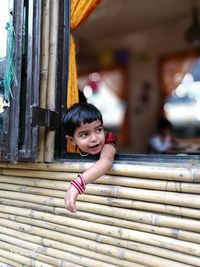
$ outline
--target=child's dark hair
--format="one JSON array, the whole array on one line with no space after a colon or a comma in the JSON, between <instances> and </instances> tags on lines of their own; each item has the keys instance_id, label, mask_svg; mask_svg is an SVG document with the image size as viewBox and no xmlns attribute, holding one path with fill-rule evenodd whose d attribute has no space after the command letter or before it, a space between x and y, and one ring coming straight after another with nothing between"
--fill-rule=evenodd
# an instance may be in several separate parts
<instances>
[{"instance_id":1,"label":"child's dark hair","mask_svg":"<svg viewBox=\"0 0 200 267\"><path fill-rule=\"evenodd\" d=\"M158 130L161 131L163 131L161 130L168 128L166 129L171 129L171 131L173 127L172 126L171 122L169 121L165 118L161 118L158 123Z\"/></svg>"},{"instance_id":2,"label":"child's dark hair","mask_svg":"<svg viewBox=\"0 0 200 267\"><path fill-rule=\"evenodd\" d=\"M80 127L81 123L85 124L86 123L90 123L96 120L99 120L103 125L103 120L101 112L93 105L89 103L77 103L73 105L68 109L66 111L63 115L62 120L62 124L64 129L66 133L66 135L68 135L72 137L74 136L74 133L77 128Z\"/></svg>"}]
</instances>

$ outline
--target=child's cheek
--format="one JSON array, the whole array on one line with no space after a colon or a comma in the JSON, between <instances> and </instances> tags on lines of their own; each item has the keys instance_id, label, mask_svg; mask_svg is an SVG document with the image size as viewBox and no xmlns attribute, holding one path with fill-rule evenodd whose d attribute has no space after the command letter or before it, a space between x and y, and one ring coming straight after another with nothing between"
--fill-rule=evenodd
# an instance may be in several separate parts
<instances>
[{"instance_id":1,"label":"child's cheek","mask_svg":"<svg viewBox=\"0 0 200 267\"><path fill-rule=\"evenodd\" d=\"M104 146L105 142L105 137L102 141L102 146Z\"/></svg>"}]
</instances>

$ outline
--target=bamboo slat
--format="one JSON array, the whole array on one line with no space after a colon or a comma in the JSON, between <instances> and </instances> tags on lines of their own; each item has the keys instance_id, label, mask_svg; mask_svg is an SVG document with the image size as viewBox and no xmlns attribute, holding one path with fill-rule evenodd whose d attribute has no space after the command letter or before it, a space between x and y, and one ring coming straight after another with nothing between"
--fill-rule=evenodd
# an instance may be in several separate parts
<instances>
[{"instance_id":1,"label":"bamboo slat","mask_svg":"<svg viewBox=\"0 0 200 267\"><path fill-rule=\"evenodd\" d=\"M90 212L97 213L119 218L136 221L144 223L149 224L160 226L172 227L176 228L178 222L180 229L190 230L195 232L199 232L200 227L200 222L189 219L182 218L152 213L140 211L129 210L120 208L110 207L104 205L100 205L93 203L82 202L78 202L78 206L79 210L87 211L90 208ZM36 193L40 193L40 196L26 193L26 200L29 202L35 202L39 204L61 207L65 206L64 205L63 199L56 199L57 195L53 198L54 194L49 194L52 196L51 197L47 197L41 193L46 192L45 188ZM0 197L5 197L14 199L19 200L23 200L24 196L24 193L20 193L7 191L2 191L4 192L0 192ZM2 187L4 190L15 186L11 185L12 186L6 185L8 186ZM35 189L30 187L30 192L32 188L32 193L35 193ZM57 197L62 197L65 196L61 194ZM54 193L55 192L50 191L50 193Z\"/></svg>"},{"instance_id":2,"label":"bamboo slat","mask_svg":"<svg viewBox=\"0 0 200 267\"><path fill-rule=\"evenodd\" d=\"M85 212L81 212L80 211L78 215L71 214L62 209L57 209L56 207L55 212L55 214L62 215L63 213L68 215L69 217L87 221L101 223L106 225L110 225L118 227L130 229L139 231L143 232L152 233L165 236L174 238L191 242L200 243L200 236L198 233L181 230L177 230L177 228L162 227L154 226L142 223L140 223L119 219L115 220L118 222L115 222L112 217L110 218L102 215L98 215Z\"/></svg>"},{"instance_id":3,"label":"bamboo slat","mask_svg":"<svg viewBox=\"0 0 200 267\"><path fill-rule=\"evenodd\" d=\"M55 266L47 264L43 262L40 262L36 260L31 259L21 255L18 253L19 249L17 251L17 247L13 247L12 245L11 250L12 250L16 252L12 252L0 249L0 255L2 255L4 256L0 256L0 266L10 267L12 266L21 267L28 266L47 267L55 267ZM68 261L62 261L62 266L65 267L81 267L84 265L80 265L72 263ZM2 262L6 264L4 266L2 263ZM9 259L12 258L14 259L12 260ZM5 256L9 257L10 258L5 258L7 257ZM16 260L15 262L14 260L15 258ZM15 253L17 252L18 254ZM27 265L24 265L25 264Z\"/></svg>"},{"instance_id":4,"label":"bamboo slat","mask_svg":"<svg viewBox=\"0 0 200 267\"><path fill-rule=\"evenodd\" d=\"M63 234L50 230L42 229L38 227L35 227L20 223L11 223L9 220L1 219L1 225L14 229L19 230L23 229L23 232L29 233L29 234L41 236L41 237L56 240L61 242L70 244L76 246L82 247L86 249L112 256L113 257L123 259L133 259L135 256L131 250L125 250L121 247L117 247L96 242L81 237L77 237L67 234ZM135 243L135 250L137 251L139 246L141 252L147 252L152 255L156 252L157 256L175 260L188 264L192 264L196 266L200 266L200 259L195 257L189 256L184 254L166 250L164 249L157 248L150 246L144 246L144 244ZM43 240L43 244L45 244L44 242Z\"/></svg>"},{"instance_id":5,"label":"bamboo slat","mask_svg":"<svg viewBox=\"0 0 200 267\"><path fill-rule=\"evenodd\" d=\"M13 209L13 207L3 206L3 208L1 204L0 209L1 212L9 213L15 215L25 216L36 219L43 220L54 223L76 228L83 230L92 231L99 234L107 235L113 237L125 239L131 241L135 241L156 246L163 248L170 249L188 254L195 256L200 256L200 245L195 243L178 240L171 238L152 234L134 230L107 225L105 225L93 222L78 220L80 219L69 218L61 216L35 211L31 211L21 208L17 208Z\"/></svg>"},{"instance_id":6,"label":"bamboo slat","mask_svg":"<svg viewBox=\"0 0 200 267\"><path fill-rule=\"evenodd\" d=\"M26 250L21 249L21 247L19 250L19 247L8 244L5 242L0 241L0 256L10 259L17 262L21 263L26 266L44 267L55 267L52 265L30 258L23 255L26 255Z\"/></svg>"},{"instance_id":7,"label":"bamboo slat","mask_svg":"<svg viewBox=\"0 0 200 267\"><path fill-rule=\"evenodd\" d=\"M98 216L83 212L79 212L79 214L78 215L74 215L68 214L69 217L85 220L93 222L104 223L110 225L128 228L140 231L158 234L182 240L187 241L198 243L200 243L200 235L196 233L194 233L187 231L180 231L182 230L177 231L176 228L168 228L153 226L145 224L141 224L132 222L128 222L123 220L117 220L117 223L114 222L112 218L107 217L103 216ZM28 208L36 210L49 212L60 215L65 213L65 210L56 210L58 209L52 210L48 210L45 205L34 205L34 203L30 203L27 206L27 202L12 200L4 200L0 199L0 203L5 205Z\"/></svg>"},{"instance_id":8,"label":"bamboo slat","mask_svg":"<svg viewBox=\"0 0 200 267\"><path fill-rule=\"evenodd\" d=\"M49 56L49 44L50 24L50 11L49 13L50 7L50 2L51 1L47 0L46 1L42 1L42 22L41 29L42 27L41 34L41 57L40 62L41 60L40 67L40 107L42 108L46 108L47 85L48 78ZM45 132L46 132L44 127L40 127L39 130L39 143L38 158L38 162L44 162L45 150Z\"/></svg>"},{"instance_id":9,"label":"bamboo slat","mask_svg":"<svg viewBox=\"0 0 200 267\"><path fill-rule=\"evenodd\" d=\"M29 225L35 225L44 228L50 229L57 232L69 233L69 234L73 233L75 236L89 238L93 240L97 240L97 241L102 243L111 244L121 247L127 248L133 251L136 250L144 252L152 252L152 254L156 254L157 251L159 256L160 255L160 251L161 249L163 254L163 249L157 248L159 247L152 246L144 245L146 244L131 241L130 243L129 241L122 239L117 239L110 236L108 236L92 233L94 232L83 231L78 229L67 227L61 225L57 225L52 223L47 223L39 220L27 218L19 216L14 216L14 217L8 214L1 214L1 217L8 218L17 221L18 221L29 224L26 226L27 230L31 229ZM171 255L169 256L173 258L174 254L176 259L178 259L176 257L184 262L185 256L187 259L187 261L192 262L188 259L188 255L186 255L171 251L165 249L165 256ZM196 258L195 256L195 260L192 259L193 264L190 264L195 266L195 262Z\"/></svg>"},{"instance_id":10,"label":"bamboo slat","mask_svg":"<svg viewBox=\"0 0 200 267\"><path fill-rule=\"evenodd\" d=\"M94 194L120 198L126 199L139 200L160 203L173 205L180 206L195 208L200 208L200 196L198 195L182 193L183 194L172 192L164 192L160 190L143 189L135 188L129 188L120 186L100 185L93 184L89 184L86 189L86 193L90 194ZM34 181L39 187L41 183L49 183L49 187L60 188L60 190L66 190L68 185L68 184L63 182L59 182L48 180L44 181L39 179ZM24 183L28 183L28 178L26 182L24 179ZM17 180L14 177L12 181ZM8 180L9 182L9 179L7 176ZM12 180L12 176L10 179ZM31 180L30 181L31 184Z\"/></svg>"},{"instance_id":11,"label":"bamboo slat","mask_svg":"<svg viewBox=\"0 0 200 267\"><path fill-rule=\"evenodd\" d=\"M78 211L75 215L67 211L64 207L63 197L71 179L75 178L77 173L91 166L92 162L85 163L81 162L67 162L46 164L42 163L32 164L21 163L16 165L0 164L0 251L0 257L10 260L17 264L28 266L66 266L113 266L140 267L148 266L159 267L200 266L200 209L200 199L199 195L200 169L197 163L193 164L189 162L185 165L172 163L152 164L147 162L128 164L115 164L109 174L102 177L94 184L88 185L86 194L79 196L77 202ZM7 254L1 254L4 250Z\"/></svg>"},{"instance_id":12,"label":"bamboo slat","mask_svg":"<svg viewBox=\"0 0 200 267\"><path fill-rule=\"evenodd\" d=\"M200 243L200 234L198 234L200 227L200 222L187 219L174 217L146 212L115 208L106 206L89 203L83 203L79 202L78 207L80 210L85 211L90 210L90 213L85 213L71 214L64 209L59 209L57 208L51 209L51 212L58 214L65 214L68 216L84 220L87 220L112 225L133 229L155 233L159 234L178 238L184 240L194 241L195 242ZM21 207L27 207L27 202L31 202L44 205L48 205L56 207L63 207L63 199L59 199L55 198L30 194L26 194L26 202L21 202ZM24 193L12 192L8 191L4 191L0 193L0 197L4 197L10 198L16 200L24 200ZM117 217L119 219L113 222L113 217ZM177 223L179 226L179 231L176 230ZM187 231L181 231L181 229L185 230ZM196 233L188 232L192 231ZM101 214L103 216L98 216ZM41 209L39 206L39 210ZM97 216L96 214L100 214ZM104 216L107 215L108 217ZM163 227L156 227L161 226Z\"/></svg>"},{"instance_id":13,"label":"bamboo slat","mask_svg":"<svg viewBox=\"0 0 200 267\"><path fill-rule=\"evenodd\" d=\"M86 256L83 254L69 253L65 251L63 251L63 248L59 250L57 249L41 246L28 241L20 240L7 235L0 234L0 248L7 249L7 250L16 249L18 253L22 253L27 256L34 259L41 259L46 262L50 263L54 266L63 266L63 260L67 261L66 262L70 259L70 261L76 263L80 264L84 266L92 267L94 266L101 267L115 267L116 265L104 262L104 259L106 259L105 255L101 255L101 261L91 259L93 258L87 258L88 254L86 250ZM61 245L65 248L67 246L64 244ZM92 254L92 251L90 251L90 254ZM54 244L56 243L54 240ZM25 249L25 247L27 248L29 249ZM84 251L83 249L80 251Z\"/></svg>"},{"instance_id":14,"label":"bamboo slat","mask_svg":"<svg viewBox=\"0 0 200 267\"><path fill-rule=\"evenodd\" d=\"M129 177L122 177L118 176L104 175L104 176L98 179L95 183L99 184L121 185L121 186L130 187L142 188L158 190L177 192L187 193L194 193L199 194L200 192L200 187L197 187L195 183L191 183L172 181L167 181L148 179ZM34 171L12 170L4 170L1 172L5 175L10 176L26 177L25 180L29 177L33 177L41 179L50 179L55 180L57 179L66 181L70 181L76 177L76 173L65 173L42 171Z\"/></svg>"},{"instance_id":15,"label":"bamboo slat","mask_svg":"<svg viewBox=\"0 0 200 267\"><path fill-rule=\"evenodd\" d=\"M124 252L121 248L117 248L107 245L103 244L99 244L96 242L92 241L88 241L88 239L78 238L72 237L74 236L60 234L50 230L40 229L42 228L34 227L32 228L28 227L28 231L25 231L32 234L41 236L47 238L47 242L50 242L50 238L54 240L55 240L77 246L90 250L112 256L112 257L116 257L119 259L118 264L120 263L120 259L126 259L126 258L123 252ZM19 231L23 226L23 230L27 228L27 225L18 223L14 225L15 224L10 224L12 223L7 220L2 220L2 222L10 228L18 229ZM45 246L45 241L43 238L43 243ZM110 250L113 248L113 251Z\"/></svg>"},{"instance_id":16,"label":"bamboo slat","mask_svg":"<svg viewBox=\"0 0 200 267\"><path fill-rule=\"evenodd\" d=\"M177 181L194 182L200 182L200 171L199 164L186 166L188 165L185 162L183 168L183 163L180 165L173 166L173 164L169 165L161 164L163 165L157 164L159 163L149 165L145 163L141 164L134 163L127 164L124 162L123 164L115 163L113 167L109 173L115 175L122 176L146 178L150 178L156 179ZM79 162L74 162L52 163L48 164L40 163L20 163L16 165L0 164L0 168L8 169L12 168L16 169L33 170L53 171L66 172L75 172L73 173L82 172L89 167L94 163L86 163L81 161Z\"/></svg>"},{"instance_id":17,"label":"bamboo slat","mask_svg":"<svg viewBox=\"0 0 200 267\"><path fill-rule=\"evenodd\" d=\"M5 243L4 241L0 241L0 254L1 256L1 251L4 251L3 255L7 255L8 257L13 258L18 262L21 262L25 264L25 266L50 267L61 266L66 267L70 266L71 263L73 267L73 263L72 263L68 261L58 259L55 257L51 257L40 254L39 252L41 252L40 247L35 246L32 242L32 250L26 249L21 246L15 244L25 243L23 242L25 241L15 239L8 236L7 235L7 239L5 235L0 235L1 239L0 240L5 240ZM39 262L38 258L44 260ZM73 255L69 255L69 258L74 256ZM9 243L13 241L14 245L11 243ZM45 263L48 262L52 264Z\"/></svg>"},{"instance_id":18,"label":"bamboo slat","mask_svg":"<svg viewBox=\"0 0 200 267\"><path fill-rule=\"evenodd\" d=\"M49 71L48 75L47 96L47 108L54 111L55 110L56 98L56 86L57 64L57 60L58 38L58 33L59 11L59 1L57 0L51 0L50 3L50 44L49 51L50 49L49 56ZM46 137L45 150L45 162L50 162L53 160L54 154L54 147L55 131L52 131L48 130L47 133Z\"/></svg>"},{"instance_id":19,"label":"bamboo slat","mask_svg":"<svg viewBox=\"0 0 200 267\"><path fill-rule=\"evenodd\" d=\"M19 263L4 257L0 256L0 267L7 267L11 266L18 267L23 267L23 264Z\"/></svg>"},{"instance_id":20,"label":"bamboo slat","mask_svg":"<svg viewBox=\"0 0 200 267\"><path fill-rule=\"evenodd\" d=\"M17 239L10 237L7 233L6 235L2 234L0 234L0 248L11 252L17 256L20 255L24 256L32 261L44 262L44 266L60 266L61 262L61 260L59 260L53 257L46 256L45 254L45 250L41 247L37 246L33 243L32 242L30 247L27 242L25 247L24 245L25 241Z\"/></svg>"},{"instance_id":21,"label":"bamboo slat","mask_svg":"<svg viewBox=\"0 0 200 267\"><path fill-rule=\"evenodd\" d=\"M120 259L120 257L117 258L113 257L103 254L97 254L97 253L92 250L94 249L86 250L83 245L80 247L75 244L75 246L73 245L69 245L68 242L66 244L67 239L65 237L65 242L63 242L52 240L43 235L43 238L39 237L41 236L40 231L41 233L41 229L38 229L39 236L33 235L35 236L28 234L13 230L9 228L4 227L0 227L1 232L2 231L6 231L7 229L8 235L11 237L8 237L8 241L9 241L17 243L16 239L14 238L21 239L21 246L27 247L29 248L33 247L33 243L36 243L37 245L34 244L34 252L35 251L39 253L43 252L44 254L52 257L54 255L59 258L60 250L65 251L61 254L63 258L64 259L68 258L68 254L64 253L65 252L73 253L77 255L84 255L84 257L87 257L96 259L95 266L106 266L104 263L105 262L110 264L108 266L114 266L112 265L113 263L115 267L117 265L131 267L135 264L132 262L130 262ZM87 266L93 266L94 262L90 261L86 258L85 259L81 259L82 262L87 261ZM98 264L98 260L102 260L103 262ZM3 235L0 234L0 239L1 241ZM32 243L30 245L29 239ZM4 239L5 241L5 236ZM132 256L131 259L133 258Z\"/></svg>"},{"instance_id":22,"label":"bamboo slat","mask_svg":"<svg viewBox=\"0 0 200 267\"><path fill-rule=\"evenodd\" d=\"M179 206L160 204L151 203L134 200L134 201L126 199L122 199L111 197L107 197L84 194L79 196L80 201L90 202L94 203L120 207L122 208L139 209L143 210L156 211L156 212L170 214L183 217L189 217L197 219L200 219L200 210L196 209L181 207ZM43 181L39 180L31 180L27 178L25 180L24 178L20 179L12 178L14 180L10 180L10 177L4 177L0 176L0 181L5 183L14 182L23 186L18 186L13 184L12 187L7 184L1 184L2 188L6 189L10 188L10 190L27 192L28 193L32 193L41 194L41 189L37 187L38 188L31 188L24 185L33 185L37 184L37 186L42 186L44 185ZM44 195L49 195L57 197L63 197L63 193L57 191L47 190L43 190ZM67 189L68 183L61 184L62 182L56 184L54 180L54 183L50 184L49 188L55 188L55 185L59 189Z\"/></svg>"}]
</instances>

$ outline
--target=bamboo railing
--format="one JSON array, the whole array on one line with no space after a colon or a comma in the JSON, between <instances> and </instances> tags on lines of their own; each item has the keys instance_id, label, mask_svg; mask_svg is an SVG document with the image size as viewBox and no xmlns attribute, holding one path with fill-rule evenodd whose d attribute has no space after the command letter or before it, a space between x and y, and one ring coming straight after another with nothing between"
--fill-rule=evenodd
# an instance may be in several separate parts
<instances>
[{"instance_id":1,"label":"bamboo railing","mask_svg":"<svg viewBox=\"0 0 200 267\"><path fill-rule=\"evenodd\" d=\"M0 164L0 266L64 266L107 267L118 266L135 267L146 266L173 267L200 266L200 186L200 170L198 162L172 163L157 163L149 161L150 162L131 163L115 163L111 171L93 184L88 185L85 194L79 196L77 202L78 212L74 214L67 211L64 207L64 195L70 181L80 172L89 167L93 163L76 162L54 163L47 164L39 163Z\"/></svg>"}]
</instances>

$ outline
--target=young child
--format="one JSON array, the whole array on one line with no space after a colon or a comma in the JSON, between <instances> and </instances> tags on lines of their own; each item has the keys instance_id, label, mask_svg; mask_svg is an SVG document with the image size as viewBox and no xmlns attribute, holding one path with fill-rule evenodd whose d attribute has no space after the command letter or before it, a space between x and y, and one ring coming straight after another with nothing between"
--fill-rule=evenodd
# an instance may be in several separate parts
<instances>
[{"instance_id":1,"label":"young child","mask_svg":"<svg viewBox=\"0 0 200 267\"><path fill-rule=\"evenodd\" d=\"M151 153L159 153L161 154L170 153L173 148L175 148L175 146L177 143L173 135L173 129L172 125L167 119L163 118L161 118L158 123L158 127L156 135L153 136L150 140L150 145Z\"/></svg>"},{"instance_id":2,"label":"young child","mask_svg":"<svg viewBox=\"0 0 200 267\"><path fill-rule=\"evenodd\" d=\"M68 141L73 143L79 149L82 156L93 155L99 155L99 159L88 169L81 174L78 174L77 178L71 181L70 186L65 195L64 199L66 208L72 212L77 212L76 203L76 199L78 195L84 193L87 184L94 182L98 178L106 173L112 167L115 155L117 150L116 147L116 137L109 131L105 137L105 135L102 116L100 112L94 105L87 103L77 103L70 107L66 112L63 117L62 123L64 129L66 133L66 137Z\"/></svg>"}]
</instances>

